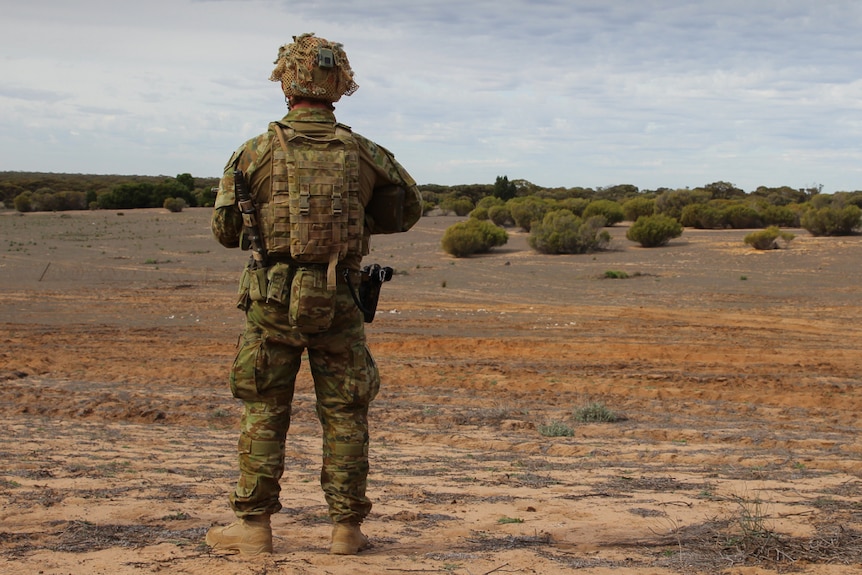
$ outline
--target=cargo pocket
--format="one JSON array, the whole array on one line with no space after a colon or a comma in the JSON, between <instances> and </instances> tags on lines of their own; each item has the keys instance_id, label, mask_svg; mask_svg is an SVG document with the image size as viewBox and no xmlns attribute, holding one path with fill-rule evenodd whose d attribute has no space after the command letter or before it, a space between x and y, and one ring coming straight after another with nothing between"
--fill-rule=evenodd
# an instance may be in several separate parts
<instances>
[{"instance_id":1,"label":"cargo pocket","mask_svg":"<svg viewBox=\"0 0 862 575\"><path fill-rule=\"evenodd\" d=\"M380 390L380 377L376 363L367 346L363 343L356 343L351 350L353 357L353 365L350 371L349 376L352 389L352 403L356 405L367 405L374 400Z\"/></svg>"},{"instance_id":2,"label":"cargo pocket","mask_svg":"<svg viewBox=\"0 0 862 575\"><path fill-rule=\"evenodd\" d=\"M274 399L288 402L293 398L295 378L300 364L301 350L295 350L269 338L264 330L254 329L244 333L241 345L236 355L230 375L230 389L235 398L247 401L268 401Z\"/></svg>"},{"instance_id":3,"label":"cargo pocket","mask_svg":"<svg viewBox=\"0 0 862 575\"><path fill-rule=\"evenodd\" d=\"M288 323L303 333L318 333L329 329L334 317L336 292L328 290L326 284L326 268L300 268L296 270L291 283Z\"/></svg>"},{"instance_id":4,"label":"cargo pocket","mask_svg":"<svg viewBox=\"0 0 862 575\"><path fill-rule=\"evenodd\" d=\"M258 374L261 370L263 339L263 333L254 331L243 335L242 343L235 357L229 380L231 392L235 398L245 400L255 400L259 398L258 385Z\"/></svg>"}]
</instances>

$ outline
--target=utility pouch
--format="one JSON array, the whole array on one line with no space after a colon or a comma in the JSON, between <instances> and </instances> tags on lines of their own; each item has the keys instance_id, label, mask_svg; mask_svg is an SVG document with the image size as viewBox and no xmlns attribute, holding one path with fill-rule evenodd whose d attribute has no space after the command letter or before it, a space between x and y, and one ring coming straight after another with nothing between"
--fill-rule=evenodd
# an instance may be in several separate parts
<instances>
[{"instance_id":1,"label":"utility pouch","mask_svg":"<svg viewBox=\"0 0 862 575\"><path fill-rule=\"evenodd\" d=\"M248 270L249 282L248 294L250 301L263 301L266 299L267 289L267 272L266 268L258 268L260 269Z\"/></svg>"},{"instance_id":2,"label":"utility pouch","mask_svg":"<svg viewBox=\"0 0 862 575\"><path fill-rule=\"evenodd\" d=\"M285 263L277 263L268 269L267 280L266 301L282 304L287 303L290 297L290 282L295 268Z\"/></svg>"},{"instance_id":3,"label":"utility pouch","mask_svg":"<svg viewBox=\"0 0 862 575\"><path fill-rule=\"evenodd\" d=\"M250 272L246 267L241 276L238 291L238 297L236 307L246 312L250 306L251 301L249 296L250 276Z\"/></svg>"},{"instance_id":4,"label":"utility pouch","mask_svg":"<svg viewBox=\"0 0 862 575\"><path fill-rule=\"evenodd\" d=\"M296 328L302 333L317 333L327 330L330 326L334 317L336 291L327 289L327 269L323 265L313 267L300 267L295 270L290 286L289 319L290 325Z\"/></svg>"}]
</instances>

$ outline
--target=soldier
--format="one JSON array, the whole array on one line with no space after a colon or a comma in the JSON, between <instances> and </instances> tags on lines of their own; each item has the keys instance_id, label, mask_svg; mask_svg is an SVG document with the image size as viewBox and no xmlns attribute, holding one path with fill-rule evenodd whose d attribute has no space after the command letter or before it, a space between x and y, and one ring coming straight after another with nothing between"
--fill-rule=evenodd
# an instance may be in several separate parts
<instances>
[{"instance_id":1,"label":"soldier","mask_svg":"<svg viewBox=\"0 0 862 575\"><path fill-rule=\"evenodd\" d=\"M271 516L282 508L279 495L295 380L303 351L307 351L316 397L316 409L323 435L321 483L333 525L330 553L355 554L371 545L359 528L372 506L366 495L369 438L367 419L369 404L379 391L379 372L366 344L362 314L351 296L351 285L359 281L361 257L368 253L371 234L406 232L421 216L421 196L414 180L387 150L336 122L333 103L359 89L342 45L305 33L280 49L270 80L280 82L289 110L284 119L270 124L268 131L244 143L231 157L221 178L212 221L213 234L224 247L253 249L253 256L241 279L238 306L246 312L246 325L229 378L232 394L244 402L238 445L240 479L228 500L239 521L209 530L205 542L215 549L252 555L272 552ZM239 178L247 182L250 202L243 201L235 187Z\"/></svg>"}]
</instances>

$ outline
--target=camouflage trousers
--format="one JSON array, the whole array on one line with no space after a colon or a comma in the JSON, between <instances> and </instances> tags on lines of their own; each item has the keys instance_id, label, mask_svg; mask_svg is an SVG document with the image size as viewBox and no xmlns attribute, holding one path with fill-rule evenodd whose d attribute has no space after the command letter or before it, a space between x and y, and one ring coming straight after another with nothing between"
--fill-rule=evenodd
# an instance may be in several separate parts
<instances>
[{"instance_id":1,"label":"camouflage trousers","mask_svg":"<svg viewBox=\"0 0 862 575\"><path fill-rule=\"evenodd\" d=\"M295 383L303 352L307 351L316 397L316 412L322 427L323 445L320 481L333 522L360 523L370 512L371 504L366 495L369 438L367 417L369 405L379 390L380 380L376 365L367 347L362 318L346 286L340 279L333 302L335 309L331 326L323 332L310 334L302 333L288 322L289 303L252 302L246 313L246 326L230 375L232 394L244 402L238 446L240 476L229 503L237 516L277 513L282 507L280 500L280 481L285 467L285 441L290 422Z\"/></svg>"}]
</instances>

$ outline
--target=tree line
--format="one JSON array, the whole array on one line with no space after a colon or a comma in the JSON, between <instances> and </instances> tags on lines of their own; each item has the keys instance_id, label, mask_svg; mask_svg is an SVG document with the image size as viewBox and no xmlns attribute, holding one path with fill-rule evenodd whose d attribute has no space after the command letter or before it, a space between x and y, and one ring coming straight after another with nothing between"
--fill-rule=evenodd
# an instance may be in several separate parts
<instances>
[{"instance_id":1,"label":"tree line","mask_svg":"<svg viewBox=\"0 0 862 575\"><path fill-rule=\"evenodd\" d=\"M663 215L674 219L686 227L713 229L723 228L798 227L806 225L824 235L838 235L859 230L855 209L862 208L862 191L822 194L822 186L802 188L761 186L749 193L728 182L718 181L696 188L642 190L630 183L598 188L571 187L544 188L522 179L509 180L506 175L497 177L495 183L447 186L430 184L420 186L426 214L433 210L489 220L498 225L516 225L528 231L534 223L540 223L548 212L564 209L579 217L603 216L606 226L627 219L633 222L641 215ZM185 206L212 206L218 178L195 178L188 172L175 177L16 172L0 172L0 197L5 207L23 212L95 209L123 209L165 207L169 209Z\"/></svg>"},{"instance_id":2,"label":"tree line","mask_svg":"<svg viewBox=\"0 0 862 575\"><path fill-rule=\"evenodd\" d=\"M446 229L442 243L443 250L457 257L486 252L507 242L506 227L517 227L529 233L530 246L542 253L584 253L603 249L611 238L604 229L626 220L632 222L626 237L646 247L657 247L682 234L684 226L702 229L765 229L769 232L752 236L751 243L756 246L774 246L776 240L793 236L781 231L782 227L804 228L814 236L837 236L857 233L862 227L862 191L823 194L821 188L761 187L749 194L727 182L716 182L697 189L665 189L642 191L630 184L594 190L581 188L538 189L525 181L509 181L506 176L498 176L496 184L480 189L473 185L454 191L439 189L423 194L426 210L471 217Z\"/></svg>"},{"instance_id":3,"label":"tree line","mask_svg":"<svg viewBox=\"0 0 862 575\"><path fill-rule=\"evenodd\" d=\"M194 178L191 174L185 173L172 178L167 176L138 176L19 172L0 172L0 194L4 207L22 212L39 211L57 211L99 209L127 209L161 207L181 201L188 206L212 206L214 199L211 189L218 185L218 178Z\"/></svg>"}]
</instances>

